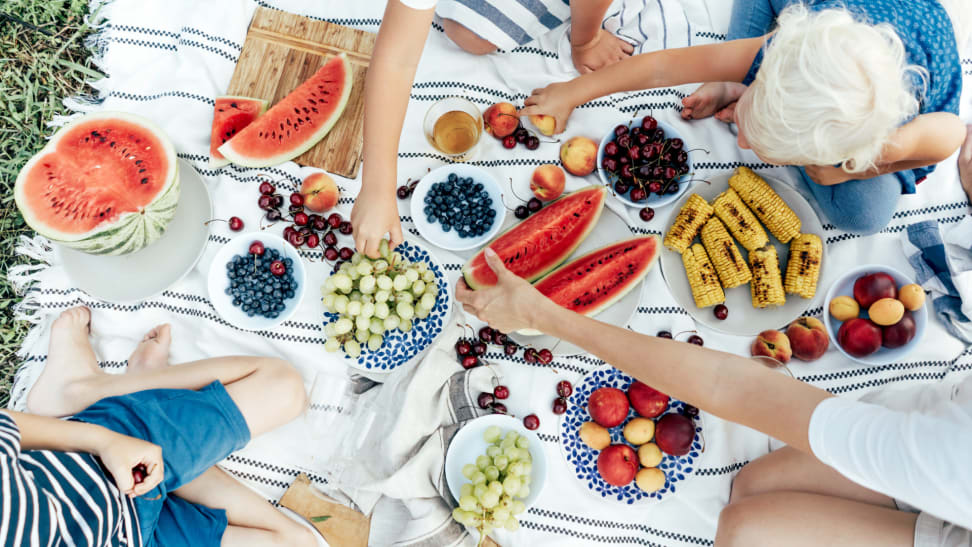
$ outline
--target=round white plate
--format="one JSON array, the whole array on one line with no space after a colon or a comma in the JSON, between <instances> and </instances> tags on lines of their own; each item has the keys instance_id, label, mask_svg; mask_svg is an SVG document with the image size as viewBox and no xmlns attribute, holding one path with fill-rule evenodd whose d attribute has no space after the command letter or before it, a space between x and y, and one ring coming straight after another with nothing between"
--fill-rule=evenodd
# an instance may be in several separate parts
<instances>
[{"instance_id":1,"label":"round white plate","mask_svg":"<svg viewBox=\"0 0 972 547\"><path fill-rule=\"evenodd\" d=\"M500 231L506 215L506 209L503 204L502 188L498 181L485 169L465 163L443 165L426 174L413 191L410 206L410 213L416 228L424 239L441 248L454 251L468 250L481 246L494 238ZM490 230L478 237L460 238L455 229L445 232L439 222L429 223L425 211L425 198L435 182L446 182L450 173L454 173L461 178L471 177L474 182L482 183L492 202L492 209L497 212Z\"/></svg>"},{"instance_id":2,"label":"round white plate","mask_svg":"<svg viewBox=\"0 0 972 547\"><path fill-rule=\"evenodd\" d=\"M328 543L319 530L309 521L304 517L283 506L278 506L277 509L286 516L310 531L315 539L318 547L329 547Z\"/></svg>"},{"instance_id":3,"label":"round white plate","mask_svg":"<svg viewBox=\"0 0 972 547\"><path fill-rule=\"evenodd\" d=\"M532 459L532 472L529 496L523 501L527 508L533 505L539 496L544 486L547 472L547 464L543 444L534 431L527 430L519 419L507 415L493 414L477 418L464 425L454 436L447 450L445 465L445 474L450 493L458 503L461 485L469 481L462 475L462 468L465 464L474 463L477 457L484 454L488 445L483 438L484 431L491 426L497 426L504 432L511 430L528 438L530 443L529 449Z\"/></svg>"},{"instance_id":4,"label":"round white plate","mask_svg":"<svg viewBox=\"0 0 972 547\"><path fill-rule=\"evenodd\" d=\"M255 331L272 328L289 319L295 312L305 292L307 281L303 260L295 248L277 235L264 231L243 233L236 236L218 250L210 266L208 277L208 289L210 301L219 315L230 324L242 329ZM238 307L232 305L232 297L224 291L229 285L226 266L235 255L246 255L250 246L253 241L261 241L267 250L274 249L293 261L293 276L298 285L294 297L284 300L285 307L278 317L273 319L258 315L248 316Z\"/></svg>"},{"instance_id":5,"label":"round white plate","mask_svg":"<svg viewBox=\"0 0 972 547\"><path fill-rule=\"evenodd\" d=\"M204 223L212 218L212 203L205 184L193 167L183 160L179 160L180 196L175 214L161 237L154 243L134 253L116 256L86 254L62 245L55 245L68 276L74 285L94 297L113 303L129 303L147 299L171 287L192 270L205 249L210 230Z\"/></svg>"},{"instance_id":6,"label":"round white plate","mask_svg":"<svg viewBox=\"0 0 972 547\"><path fill-rule=\"evenodd\" d=\"M595 227L564 264L587 253L621 240L635 237L623 219L613 211L605 207ZM625 327L635 312L641 299L641 294L644 284L644 279L620 299L593 317L601 321L617 326ZM545 334L535 335L514 332L508 336L522 346L550 349L555 356L575 355L584 353L584 350L569 342Z\"/></svg>"},{"instance_id":7,"label":"round white plate","mask_svg":"<svg viewBox=\"0 0 972 547\"><path fill-rule=\"evenodd\" d=\"M825 321L832 344L843 354L850 359L861 363L873 365L881 365L900 361L919 345L924 334L927 322L927 304L913 313L916 329L914 338L904 346L894 349L882 347L872 354L864 357L854 357L847 353L839 344L837 336L839 329L843 322L837 320L831 315L826 306L824 311ZM832 284L826 295L827 306L835 297L843 295L853 297L853 287L856 280L865 275L881 272L889 274L895 281L898 288L904 285L914 283L913 279L888 266L874 264L858 266L846 272ZM862 311L861 317L867 317L866 312Z\"/></svg>"},{"instance_id":8,"label":"round white plate","mask_svg":"<svg viewBox=\"0 0 972 547\"><path fill-rule=\"evenodd\" d=\"M413 328L406 333L396 329L390 333L386 332L382 346L375 353L362 346L361 355L356 359L351 359L339 351L338 355L342 355L346 364L351 367L365 372L376 373L387 373L407 363L430 347L442 333L450 315L453 300L451 284L443 267L430 252L412 240L407 240L394 249L410 262L425 261L434 273L439 292L435 306L427 318L413 320ZM328 323L337 319L337 314L324 312L324 323Z\"/></svg>"},{"instance_id":9,"label":"round white plate","mask_svg":"<svg viewBox=\"0 0 972 547\"><path fill-rule=\"evenodd\" d=\"M753 308L749 283L726 290L726 305L729 311L728 319L721 321L715 318L712 307L702 309L696 308L680 254L663 247L660 259L664 278L677 303L684 308L698 322L710 328L729 334L749 336L768 330L784 327L804 313L816 299L804 299L796 295L786 295L786 304L780 307L761 309ZM777 179L763 176L767 182L800 218L802 225L801 232L816 234L823 240L823 228L812 206L794 189ZM711 178L711 184L697 184L692 190L711 203L717 196L728 188L729 173ZM772 244L776 247L779 257L781 273L785 275L790 246L779 241L766 229ZM691 194L687 194L675 204L666 223L664 234L668 233L678 213ZM820 279L824 278L822 270L828 266L826 247L824 242ZM737 242L737 247L748 262L748 251ZM822 293L818 286L817 297Z\"/></svg>"}]
</instances>

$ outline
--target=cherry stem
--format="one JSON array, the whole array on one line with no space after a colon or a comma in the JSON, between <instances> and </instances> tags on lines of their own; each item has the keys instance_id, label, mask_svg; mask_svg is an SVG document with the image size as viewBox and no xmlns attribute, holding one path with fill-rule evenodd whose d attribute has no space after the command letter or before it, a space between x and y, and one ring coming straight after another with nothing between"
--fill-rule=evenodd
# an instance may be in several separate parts
<instances>
[{"instance_id":1,"label":"cherry stem","mask_svg":"<svg viewBox=\"0 0 972 547\"><path fill-rule=\"evenodd\" d=\"M226 222L228 223L229 221L225 219L221 219L215 218L216 219L211 219L205 222L204 223L205 226L207 226L211 223L217 221Z\"/></svg>"},{"instance_id":2,"label":"cherry stem","mask_svg":"<svg viewBox=\"0 0 972 547\"><path fill-rule=\"evenodd\" d=\"M510 182L511 191L516 198L523 202L525 202L528 200L525 200L516 193L513 184L512 178L509 178Z\"/></svg>"},{"instance_id":3,"label":"cherry stem","mask_svg":"<svg viewBox=\"0 0 972 547\"><path fill-rule=\"evenodd\" d=\"M703 148L694 148L696 149L692 149L685 151L688 153L696 151L703 151L707 154L711 154L712 153L708 150Z\"/></svg>"},{"instance_id":4,"label":"cherry stem","mask_svg":"<svg viewBox=\"0 0 972 547\"><path fill-rule=\"evenodd\" d=\"M684 334L692 333L694 334L698 334L698 330L690 330L686 331L682 331L674 335L673 334L673 339L675 339L680 336Z\"/></svg>"},{"instance_id":5,"label":"cherry stem","mask_svg":"<svg viewBox=\"0 0 972 547\"><path fill-rule=\"evenodd\" d=\"M514 209L509 207L506 203L505 200L505 194L501 194L501 201L505 209L509 211L514 211ZM511 179L511 183L512 185L512 181Z\"/></svg>"}]
</instances>

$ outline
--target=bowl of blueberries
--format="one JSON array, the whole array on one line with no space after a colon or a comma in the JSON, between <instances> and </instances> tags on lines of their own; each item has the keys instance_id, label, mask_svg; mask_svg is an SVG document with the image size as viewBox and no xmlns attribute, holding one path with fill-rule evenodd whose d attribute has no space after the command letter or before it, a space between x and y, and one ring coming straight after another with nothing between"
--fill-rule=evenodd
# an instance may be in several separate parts
<instances>
[{"instance_id":1,"label":"bowl of blueberries","mask_svg":"<svg viewBox=\"0 0 972 547\"><path fill-rule=\"evenodd\" d=\"M499 182L485 170L479 167L463 163L445 165L431 171L422 178L414 189L411 200L411 215L414 223L421 236L433 244L444 249L455 251L474 249L491 240L501 230L506 212Z\"/></svg>"},{"instance_id":2,"label":"bowl of blueberries","mask_svg":"<svg viewBox=\"0 0 972 547\"><path fill-rule=\"evenodd\" d=\"M601 140L597 157L598 173L603 183L610 187L621 202L634 207L660 207L676 201L688 188L692 170L691 151L686 148L685 143L673 127L649 115L617 126Z\"/></svg>"},{"instance_id":3,"label":"bowl of blueberries","mask_svg":"<svg viewBox=\"0 0 972 547\"><path fill-rule=\"evenodd\" d=\"M303 295L306 278L304 264L296 249L278 236L265 232L251 232L236 236L223 246L215 255L208 274L208 289L211 303L222 318L234 326L247 330L259 330L271 328L283 322L294 314Z\"/></svg>"}]
</instances>

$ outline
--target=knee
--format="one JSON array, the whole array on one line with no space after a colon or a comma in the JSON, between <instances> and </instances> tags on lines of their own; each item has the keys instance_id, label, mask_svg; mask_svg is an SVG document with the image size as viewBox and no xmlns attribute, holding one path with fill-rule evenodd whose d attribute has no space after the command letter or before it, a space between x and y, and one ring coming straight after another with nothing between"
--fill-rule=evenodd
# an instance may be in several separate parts
<instances>
[{"instance_id":1,"label":"knee","mask_svg":"<svg viewBox=\"0 0 972 547\"><path fill-rule=\"evenodd\" d=\"M297 417L306 409L308 402L308 396L304 384L303 378L297 369L287 361L273 358L268 358L263 361L262 366L267 380L265 393L268 398L280 402L279 408L284 417L288 421Z\"/></svg>"},{"instance_id":2,"label":"knee","mask_svg":"<svg viewBox=\"0 0 972 547\"><path fill-rule=\"evenodd\" d=\"M497 46L481 37L463 25L451 19L442 19L442 25L446 35L457 45L466 52L476 55L484 55L496 51Z\"/></svg>"},{"instance_id":3,"label":"knee","mask_svg":"<svg viewBox=\"0 0 972 547\"><path fill-rule=\"evenodd\" d=\"M317 547L318 542L314 532L300 524L294 523L294 525L285 530L277 532L275 544L290 547Z\"/></svg>"},{"instance_id":4,"label":"knee","mask_svg":"<svg viewBox=\"0 0 972 547\"><path fill-rule=\"evenodd\" d=\"M754 540L754 532L758 535L759 530L758 515L748 503L733 503L723 508L719 516L716 537L714 543L715 547L750 546L759 543Z\"/></svg>"},{"instance_id":5,"label":"knee","mask_svg":"<svg viewBox=\"0 0 972 547\"><path fill-rule=\"evenodd\" d=\"M753 464L748 464L741 469L732 482L729 503L732 504L749 497L756 492L755 478L756 474L753 470Z\"/></svg>"}]
</instances>

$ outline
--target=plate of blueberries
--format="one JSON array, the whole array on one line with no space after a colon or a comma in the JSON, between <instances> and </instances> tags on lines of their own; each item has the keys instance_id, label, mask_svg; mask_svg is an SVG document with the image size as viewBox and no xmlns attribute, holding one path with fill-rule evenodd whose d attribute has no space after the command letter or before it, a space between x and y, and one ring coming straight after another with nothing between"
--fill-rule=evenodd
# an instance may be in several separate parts
<instances>
[{"instance_id":1,"label":"plate of blueberries","mask_svg":"<svg viewBox=\"0 0 972 547\"><path fill-rule=\"evenodd\" d=\"M474 249L493 239L502 227L506 211L499 182L484 169L468 164L448 164L433 170L424 176L414 189L411 200L411 216L420 235L429 242L441 248L454 251Z\"/></svg>"},{"instance_id":2,"label":"plate of blueberries","mask_svg":"<svg viewBox=\"0 0 972 547\"><path fill-rule=\"evenodd\" d=\"M293 315L302 297L306 282L303 262L294 248L278 236L264 232L252 232L238 235L227 243L216 253L208 274L208 289L211 302L218 314L231 325L247 330L259 330L271 328L281 323Z\"/></svg>"}]
</instances>

